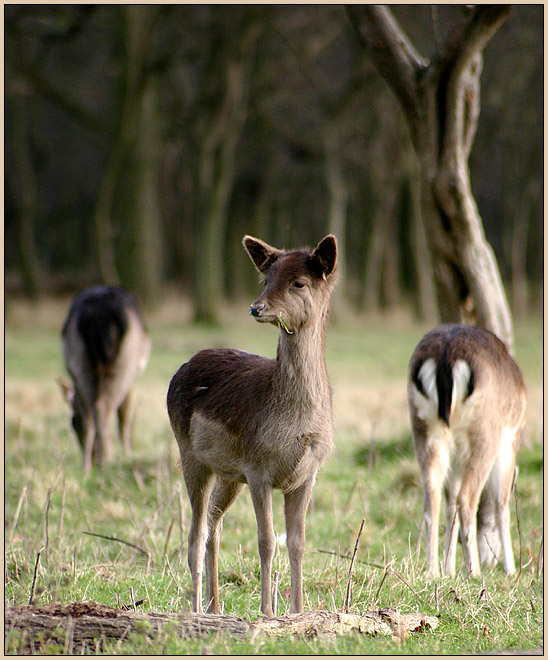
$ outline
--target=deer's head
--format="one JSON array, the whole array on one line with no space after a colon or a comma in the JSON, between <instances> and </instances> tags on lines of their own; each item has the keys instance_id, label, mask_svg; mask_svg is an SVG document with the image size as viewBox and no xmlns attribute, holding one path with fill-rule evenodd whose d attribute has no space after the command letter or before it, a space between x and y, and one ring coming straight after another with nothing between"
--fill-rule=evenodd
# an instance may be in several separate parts
<instances>
[{"instance_id":1,"label":"deer's head","mask_svg":"<svg viewBox=\"0 0 548 660\"><path fill-rule=\"evenodd\" d=\"M314 250L300 250L284 251L273 247L258 239L248 236L244 237L243 244L256 268L262 276L265 288L263 293L251 304L250 312L259 322L276 324L290 334L298 331L307 325L316 322L323 317L328 310L331 291L335 282L335 274L337 255L336 238L332 235L327 235Z\"/></svg>"}]
</instances>

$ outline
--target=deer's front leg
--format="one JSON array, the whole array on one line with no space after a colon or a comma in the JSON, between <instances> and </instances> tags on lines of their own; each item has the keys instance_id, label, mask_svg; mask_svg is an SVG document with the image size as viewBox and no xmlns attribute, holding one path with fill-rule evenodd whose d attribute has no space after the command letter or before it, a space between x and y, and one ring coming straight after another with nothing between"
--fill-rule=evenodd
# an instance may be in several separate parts
<instances>
[{"instance_id":1,"label":"deer's front leg","mask_svg":"<svg viewBox=\"0 0 548 660\"><path fill-rule=\"evenodd\" d=\"M258 530L258 545L261 567L261 612L269 617L273 617L271 586L271 574L272 564L275 548L275 537L273 525L272 502L272 487L268 484L262 483L261 476L248 478L248 482L256 517Z\"/></svg>"},{"instance_id":2,"label":"deer's front leg","mask_svg":"<svg viewBox=\"0 0 548 660\"><path fill-rule=\"evenodd\" d=\"M464 553L465 565L471 575L480 575L480 565L477 535L477 515L480 496L493 466L493 457L483 449L489 446L488 439L485 435L480 422L468 429L468 441L469 453L463 467L461 484L457 499L457 504L461 527L461 537Z\"/></svg>"},{"instance_id":3,"label":"deer's front leg","mask_svg":"<svg viewBox=\"0 0 548 660\"><path fill-rule=\"evenodd\" d=\"M84 452L83 465L83 470L86 475L89 475L92 467L93 459L93 453L95 437L95 428L92 414L88 411L86 411L84 416L83 427L83 440L82 444Z\"/></svg>"},{"instance_id":4,"label":"deer's front leg","mask_svg":"<svg viewBox=\"0 0 548 660\"><path fill-rule=\"evenodd\" d=\"M314 483L314 478L308 483L294 491L286 492L285 497L285 514L287 538L287 544L290 563L291 579L291 596L290 609L291 613L299 613L303 611L302 563L305 549L305 518Z\"/></svg>"},{"instance_id":5,"label":"deer's front leg","mask_svg":"<svg viewBox=\"0 0 548 660\"><path fill-rule=\"evenodd\" d=\"M113 412L111 404L105 397L101 397L96 402L93 409L93 415L95 427L94 460L99 467L103 466L106 461L110 460L112 454L111 443L111 427Z\"/></svg>"}]
</instances>

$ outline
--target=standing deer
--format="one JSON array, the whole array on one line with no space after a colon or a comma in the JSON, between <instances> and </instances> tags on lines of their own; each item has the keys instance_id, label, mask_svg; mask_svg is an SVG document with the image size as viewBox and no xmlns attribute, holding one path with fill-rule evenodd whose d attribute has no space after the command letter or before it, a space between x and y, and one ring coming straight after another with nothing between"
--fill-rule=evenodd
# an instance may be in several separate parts
<instances>
[{"instance_id":1,"label":"standing deer","mask_svg":"<svg viewBox=\"0 0 548 660\"><path fill-rule=\"evenodd\" d=\"M454 576L456 546L459 526L466 568L472 576L480 573L480 562L488 566L495 564L501 551L504 570L508 575L514 572L514 560L511 546L509 500L513 482L516 453L524 430L526 399L525 385L519 368L501 341L493 333L474 327L450 324L438 327L426 334L417 347L410 361L408 387L408 398L415 454L421 469L424 492L424 515L427 549L427 570L434 576L439 576L438 555L438 534L441 494L443 487L446 501L446 540L442 573Z\"/></svg>"},{"instance_id":2,"label":"standing deer","mask_svg":"<svg viewBox=\"0 0 548 660\"><path fill-rule=\"evenodd\" d=\"M145 369L150 351L150 342L136 300L132 295L117 287L99 286L84 291L73 301L62 331L63 354L67 370L73 382L71 388L64 388L73 411L72 423L83 452L83 469L88 474L93 464L100 466L111 457L111 429L113 415L117 412L120 437L126 452L130 447L130 390L137 375Z\"/></svg>"},{"instance_id":3,"label":"standing deer","mask_svg":"<svg viewBox=\"0 0 548 660\"><path fill-rule=\"evenodd\" d=\"M271 323L280 327L276 359L271 359L231 349L212 349L199 352L175 374L169 387L167 403L171 425L179 447L183 473L192 509L188 559L193 585L193 609L202 613L202 575L204 556L206 560L206 598L209 612L219 613L218 566L219 537L222 517L246 482L249 487L257 521L261 576L261 611L267 616L273 616L271 593L271 569L275 546L272 506L273 488L280 488L284 494L287 541L291 575L291 612L303 612L302 563L305 545L305 516L318 469L333 445L332 396L324 356L325 336L336 265L336 239L328 234L314 250L282 251L250 236L244 237L243 244L256 268L264 278L265 290L250 307L250 314L262 323Z\"/></svg>"}]
</instances>

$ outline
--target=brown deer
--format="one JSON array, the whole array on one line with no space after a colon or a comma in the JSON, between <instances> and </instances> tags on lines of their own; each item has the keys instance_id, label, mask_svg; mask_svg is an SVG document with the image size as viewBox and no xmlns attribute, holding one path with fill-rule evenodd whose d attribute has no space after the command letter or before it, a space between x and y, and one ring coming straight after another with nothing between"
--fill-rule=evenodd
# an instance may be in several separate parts
<instances>
[{"instance_id":1,"label":"brown deer","mask_svg":"<svg viewBox=\"0 0 548 660\"><path fill-rule=\"evenodd\" d=\"M83 468L87 474L93 465L101 466L111 455L111 429L113 415L117 412L120 436L125 450L130 451L130 391L136 377L146 366L150 351L150 342L135 297L118 287L99 286L88 289L77 296L71 306L62 331L63 356L72 381L71 387L62 386L73 411L72 424L83 452Z\"/></svg>"},{"instance_id":2,"label":"brown deer","mask_svg":"<svg viewBox=\"0 0 548 660\"><path fill-rule=\"evenodd\" d=\"M526 396L524 381L519 368L501 341L492 333L476 327L449 324L438 327L427 333L416 348L409 365L408 398L415 454L421 469L424 493L424 515L427 549L427 570L434 576L439 576L438 555L438 531L442 488L446 499L446 540L442 572L446 575L454 575L456 547L459 526L466 568L472 576L480 573L480 563L490 566L496 563L501 552L504 570L508 574L514 573L514 560L511 546L509 500L513 483L516 454L524 431Z\"/></svg>"},{"instance_id":3,"label":"brown deer","mask_svg":"<svg viewBox=\"0 0 548 660\"><path fill-rule=\"evenodd\" d=\"M271 323L280 327L276 359L271 359L231 349L212 349L199 352L174 375L168 391L167 402L171 425L179 446L183 473L192 509L188 556L193 585L193 608L202 613L202 571L204 556L206 560L206 598L209 612L219 613L218 568L219 537L222 517L246 482L249 487L257 522L261 577L261 612L272 617L271 569L275 546L272 506L273 488L281 489L284 495L287 542L291 575L291 612L303 612L302 563L305 545L305 516L318 469L331 448L333 440L332 397L324 356L324 345L336 264L336 239L329 234L312 250L282 251L250 236L244 237L243 244L255 266L264 278L265 290L250 307L250 314L262 323Z\"/></svg>"}]
</instances>

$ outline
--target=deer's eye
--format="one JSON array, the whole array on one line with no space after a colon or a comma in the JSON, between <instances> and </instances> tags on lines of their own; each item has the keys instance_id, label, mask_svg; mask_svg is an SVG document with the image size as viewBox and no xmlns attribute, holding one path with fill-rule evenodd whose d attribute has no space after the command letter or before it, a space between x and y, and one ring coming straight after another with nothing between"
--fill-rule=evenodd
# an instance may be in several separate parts
<instances>
[{"instance_id":1,"label":"deer's eye","mask_svg":"<svg viewBox=\"0 0 548 660\"><path fill-rule=\"evenodd\" d=\"M293 282L293 287L297 288L299 289L304 287L305 285L305 283L303 281L297 280Z\"/></svg>"}]
</instances>

